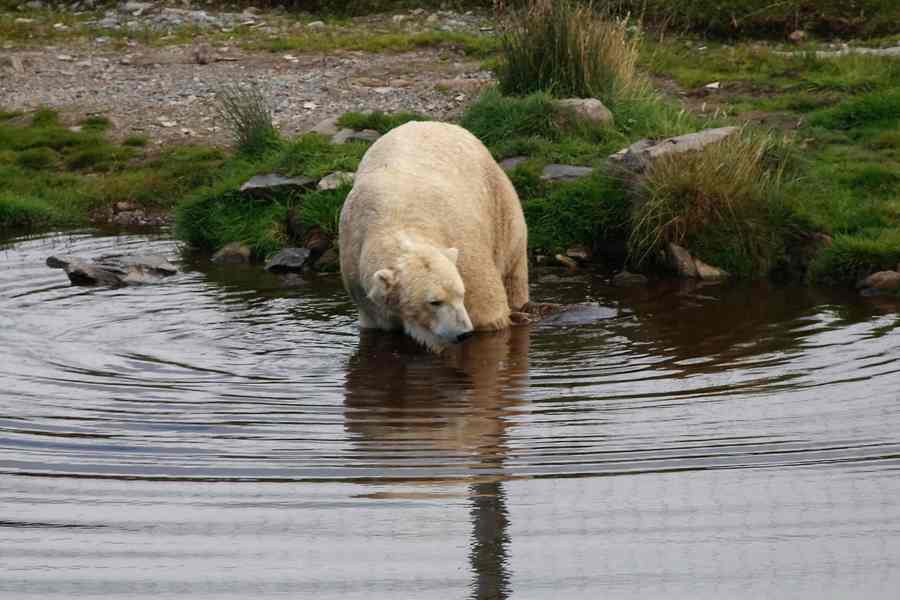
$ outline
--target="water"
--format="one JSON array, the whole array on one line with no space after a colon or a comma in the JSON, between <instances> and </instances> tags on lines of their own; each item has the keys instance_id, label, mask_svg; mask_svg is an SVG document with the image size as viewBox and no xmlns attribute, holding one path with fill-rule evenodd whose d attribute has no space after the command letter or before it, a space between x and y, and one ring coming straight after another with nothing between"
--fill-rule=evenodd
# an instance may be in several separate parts
<instances>
[{"instance_id":1,"label":"water","mask_svg":"<svg viewBox=\"0 0 900 600\"><path fill-rule=\"evenodd\" d=\"M394 335L361 335L337 277L324 277L290 288L256 268L217 268L164 237L101 237L79 232L12 240L0 252L0 598L442 598L896 598L900 579L900 304L829 291L756 285L616 290L588 277L534 284L532 296L540 301L597 301L599 308L496 335L480 335L450 357L428 356ZM87 255L140 250L171 255L183 272L163 285L109 290L70 287L63 273L42 264L50 253Z\"/></svg>"}]
</instances>

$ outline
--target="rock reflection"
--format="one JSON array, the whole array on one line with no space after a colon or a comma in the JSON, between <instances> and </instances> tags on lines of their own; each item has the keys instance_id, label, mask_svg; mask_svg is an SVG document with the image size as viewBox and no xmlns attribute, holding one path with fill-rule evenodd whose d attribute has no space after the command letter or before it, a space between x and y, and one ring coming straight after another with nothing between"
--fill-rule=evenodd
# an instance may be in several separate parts
<instances>
[{"instance_id":1,"label":"rock reflection","mask_svg":"<svg viewBox=\"0 0 900 600\"><path fill-rule=\"evenodd\" d=\"M507 434L520 405L528 374L529 328L520 327L493 334L482 334L438 357L423 352L402 336L371 332L361 333L359 349L349 362L345 385L346 429L354 437L361 460L376 462L404 457L409 464L442 466L448 461L465 465L464 479L469 481L470 511L472 528L469 559L472 570L471 597L477 599L503 599L508 597L510 576L507 563L508 529L509 522L502 480L507 452ZM428 478L429 483L448 481L446 477Z\"/></svg>"}]
</instances>

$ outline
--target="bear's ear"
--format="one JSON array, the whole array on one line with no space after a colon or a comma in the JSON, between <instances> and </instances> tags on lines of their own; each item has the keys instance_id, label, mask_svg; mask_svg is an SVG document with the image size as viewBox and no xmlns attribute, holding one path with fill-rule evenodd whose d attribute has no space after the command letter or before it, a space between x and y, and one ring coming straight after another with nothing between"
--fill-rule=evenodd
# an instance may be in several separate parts
<instances>
[{"instance_id":1,"label":"bear's ear","mask_svg":"<svg viewBox=\"0 0 900 600\"><path fill-rule=\"evenodd\" d=\"M388 268L377 271L372 277L372 289L370 292L369 297L374 299L379 298L385 298L389 295L396 283L396 277L394 271Z\"/></svg>"},{"instance_id":2,"label":"bear's ear","mask_svg":"<svg viewBox=\"0 0 900 600\"><path fill-rule=\"evenodd\" d=\"M447 248L442 251L445 255L452 263L457 264L459 254L459 250L454 247L450 247L452 248Z\"/></svg>"}]
</instances>

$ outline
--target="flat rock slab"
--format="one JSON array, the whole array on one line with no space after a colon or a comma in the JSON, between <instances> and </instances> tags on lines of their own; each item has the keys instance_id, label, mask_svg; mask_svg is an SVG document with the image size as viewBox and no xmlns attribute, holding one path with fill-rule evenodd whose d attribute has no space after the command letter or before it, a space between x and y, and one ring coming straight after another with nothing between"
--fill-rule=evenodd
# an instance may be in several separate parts
<instances>
[{"instance_id":1,"label":"flat rock slab","mask_svg":"<svg viewBox=\"0 0 900 600\"><path fill-rule=\"evenodd\" d=\"M270 174L256 175L246 182L240 187L240 192L254 195L265 194L271 192L283 192L293 190L310 190L315 189L317 181L311 178L301 176L297 177L288 177L273 173Z\"/></svg>"},{"instance_id":2,"label":"flat rock slab","mask_svg":"<svg viewBox=\"0 0 900 600\"><path fill-rule=\"evenodd\" d=\"M49 267L63 269L73 285L119 287L129 285L152 284L177 273L177 268L162 256L134 254L130 255L107 255L91 260L69 255L48 256L46 263Z\"/></svg>"},{"instance_id":3,"label":"flat rock slab","mask_svg":"<svg viewBox=\"0 0 900 600\"><path fill-rule=\"evenodd\" d=\"M332 137L331 143L336 144L342 144L355 141L374 142L382 136L378 131L369 129L359 131L351 129L342 129Z\"/></svg>"},{"instance_id":4,"label":"flat rock slab","mask_svg":"<svg viewBox=\"0 0 900 600\"><path fill-rule=\"evenodd\" d=\"M645 169L647 165L664 156L670 156L692 151L697 151L723 140L739 131L738 127L731 126L704 130L699 132L668 138L659 142L653 142L649 140L641 140L609 157L609 160L632 170L639 171Z\"/></svg>"},{"instance_id":5,"label":"flat rock slab","mask_svg":"<svg viewBox=\"0 0 900 600\"><path fill-rule=\"evenodd\" d=\"M278 273L302 272L305 266L309 261L311 251L306 248L284 248L267 260L265 267L266 271Z\"/></svg>"},{"instance_id":6,"label":"flat rock slab","mask_svg":"<svg viewBox=\"0 0 900 600\"><path fill-rule=\"evenodd\" d=\"M900 291L900 272L887 270L874 273L857 283L857 289L860 289L863 294L870 295L878 293Z\"/></svg>"},{"instance_id":7,"label":"flat rock slab","mask_svg":"<svg viewBox=\"0 0 900 600\"><path fill-rule=\"evenodd\" d=\"M569 181L587 177L593 172L593 168L589 167L555 164L551 164L544 167L540 179L547 181Z\"/></svg>"},{"instance_id":8,"label":"flat rock slab","mask_svg":"<svg viewBox=\"0 0 900 600\"><path fill-rule=\"evenodd\" d=\"M509 172L513 170L518 166L528 160L528 157L522 156L518 156L505 159L499 162L499 165L504 171Z\"/></svg>"}]
</instances>

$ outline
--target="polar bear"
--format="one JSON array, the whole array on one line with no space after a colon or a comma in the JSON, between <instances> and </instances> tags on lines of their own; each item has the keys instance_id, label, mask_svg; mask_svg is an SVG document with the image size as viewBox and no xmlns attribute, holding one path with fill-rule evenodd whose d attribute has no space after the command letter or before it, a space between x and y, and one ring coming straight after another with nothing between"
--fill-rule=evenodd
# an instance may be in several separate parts
<instances>
[{"instance_id":1,"label":"polar bear","mask_svg":"<svg viewBox=\"0 0 900 600\"><path fill-rule=\"evenodd\" d=\"M394 129L375 142L362 158L352 189L342 209L339 228L341 270L344 285L359 310L361 327L403 331L436 353L480 330L498 330L509 327L511 320L528 320L521 311L528 302L527 230L518 196L508 178L480 141L462 127L439 122L411 122Z\"/></svg>"}]
</instances>

